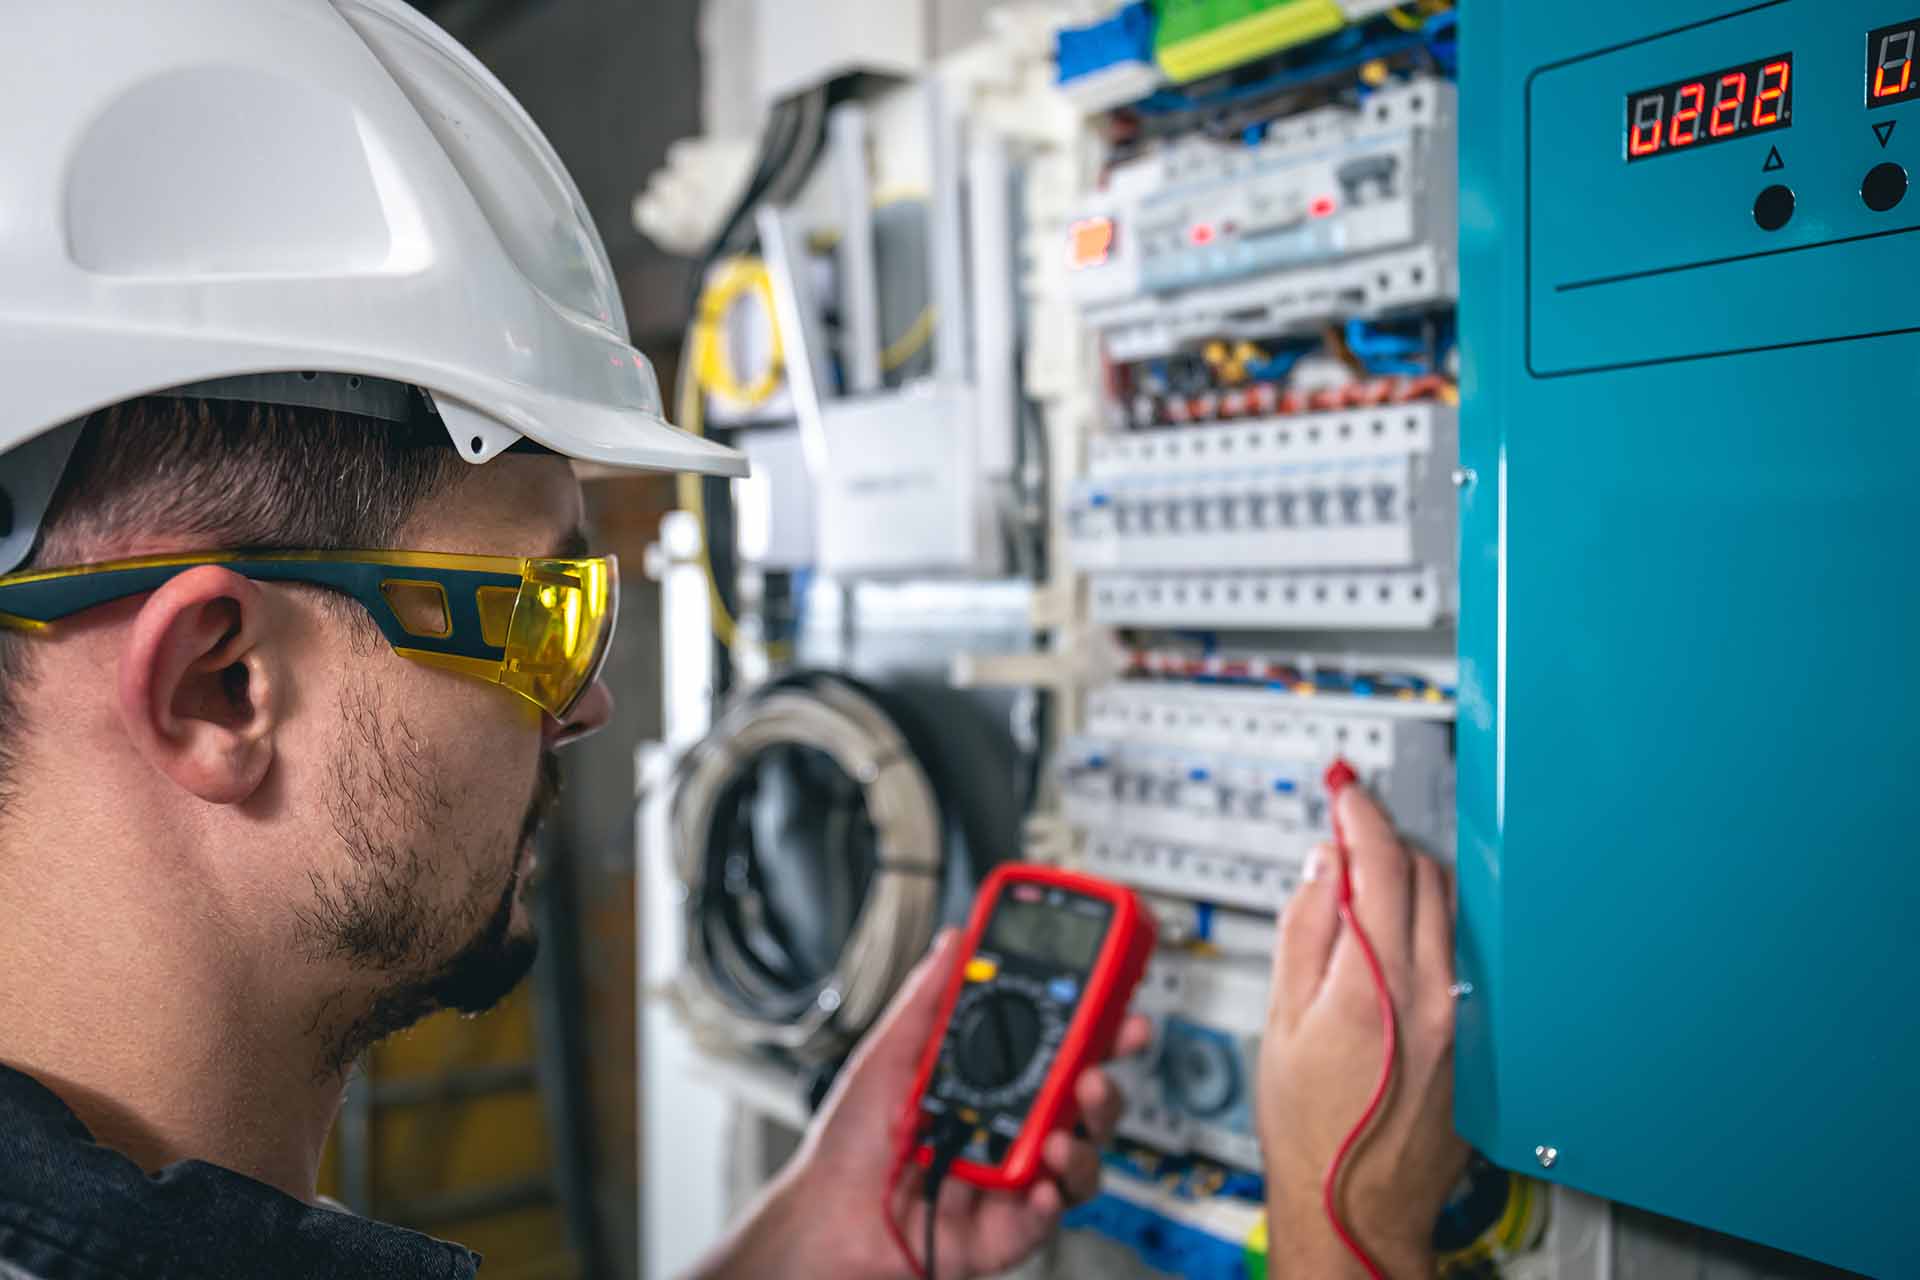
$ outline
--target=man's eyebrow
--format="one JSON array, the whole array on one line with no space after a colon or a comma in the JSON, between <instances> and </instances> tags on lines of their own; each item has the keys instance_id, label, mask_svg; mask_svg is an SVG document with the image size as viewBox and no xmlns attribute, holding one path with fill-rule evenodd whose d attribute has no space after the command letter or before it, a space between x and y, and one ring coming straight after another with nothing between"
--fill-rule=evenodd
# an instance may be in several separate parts
<instances>
[{"instance_id":1,"label":"man's eyebrow","mask_svg":"<svg viewBox=\"0 0 1920 1280\"><path fill-rule=\"evenodd\" d=\"M577 526L560 538L551 555L555 558L568 559L583 558L590 554L591 546L588 535L583 528Z\"/></svg>"}]
</instances>

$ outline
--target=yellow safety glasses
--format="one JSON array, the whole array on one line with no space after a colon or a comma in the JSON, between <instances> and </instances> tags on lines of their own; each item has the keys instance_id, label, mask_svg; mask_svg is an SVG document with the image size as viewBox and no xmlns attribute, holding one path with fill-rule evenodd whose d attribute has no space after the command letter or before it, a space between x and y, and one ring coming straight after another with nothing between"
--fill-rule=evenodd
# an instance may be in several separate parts
<instances>
[{"instance_id":1,"label":"yellow safety glasses","mask_svg":"<svg viewBox=\"0 0 1920 1280\"><path fill-rule=\"evenodd\" d=\"M523 696L557 719L564 719L598 677L608 653L618 613L617 558L520 558L403 551L271 551L224 552L144 558L0 576L0 626L32 632L98 605L154 590L181 571L203 565L219 565L254 580L309 584L341 592L360 602L400 656L497 684Z\"/></svg>"}]
</instances>

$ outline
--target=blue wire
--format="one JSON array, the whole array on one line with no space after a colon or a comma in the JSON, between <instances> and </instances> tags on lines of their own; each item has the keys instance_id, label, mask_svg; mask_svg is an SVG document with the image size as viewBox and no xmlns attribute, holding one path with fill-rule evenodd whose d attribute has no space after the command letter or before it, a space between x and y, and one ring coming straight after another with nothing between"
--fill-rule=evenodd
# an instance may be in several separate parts
<instances>
[{"instance_id":1,"label":"blue wire","mask_svg":"<svg viewBox=\"0 0 1920 1280\"><path fill-rule=\"evenodd\" d=\"M1288 376L1305 353L1304 349L1277 353L1263 360L1251 361L1246 364L1246 375L1253 381L1270 381L1283 379Z\"/></svg>"},{"instance_id":2,"label":"blue wire","mask_svg":"<svg viewBox=\"0 0 1920 1280\"><path fill-rule=\"evenodd\" d=\"M1357 356L1364 357L1375 355L1388 356L1413 354L1422 350L1424 344L1414 339L1378 332L1363 320L1356 318L1348 321L1345 335L1348 346Z\"/></svg>"}]
</instances>

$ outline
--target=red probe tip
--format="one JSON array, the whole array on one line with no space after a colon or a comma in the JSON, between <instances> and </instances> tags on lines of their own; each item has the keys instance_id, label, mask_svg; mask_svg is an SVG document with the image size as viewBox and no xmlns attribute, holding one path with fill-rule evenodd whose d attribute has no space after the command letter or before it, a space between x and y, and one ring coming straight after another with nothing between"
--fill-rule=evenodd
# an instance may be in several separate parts
<instances>
[{"instance_id":1,"label":"red probe tip","mask_svg":"<svg viewBox=\"0 0 1920 1280\"><path fill-rule=\"evenodd\" d=\"M1337 797L1347 787L1358 780L1357 772L1342 758L1336 758L1324 773L1324 783L1329 793Z\"/></svg>"}]
</instances>

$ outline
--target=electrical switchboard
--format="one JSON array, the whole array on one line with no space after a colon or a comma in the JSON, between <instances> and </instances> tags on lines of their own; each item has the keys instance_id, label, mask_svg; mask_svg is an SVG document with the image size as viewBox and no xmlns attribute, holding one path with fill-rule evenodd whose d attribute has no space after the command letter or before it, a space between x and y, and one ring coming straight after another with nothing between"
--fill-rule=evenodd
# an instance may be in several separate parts
<instances>
[{"instance_id":1,"label":"electrical switchboard","mask_svg":"<svg viewBox=\"0 0 1920 1280\"><path fill-rule=\"evenodd\" d=\"M1905 992L1919 890L1911 800L1915 708L1903 672L1920 618L1920 582L1909 559L1920 439L1912 424L1920 330L1908 285L1920 247L1920 206L1906 192L1920 149L1914 75L1916 0L1620 1L1604 5L1468 4L1461 76L1463 213L1459 755L1461 918L1457 1123L1494 1159L1583 1189L1880 1277L1920 1274L1910 1195L1920 1120L1911 1091L1920 1020Z\"/></svg>"}]
</instances>

